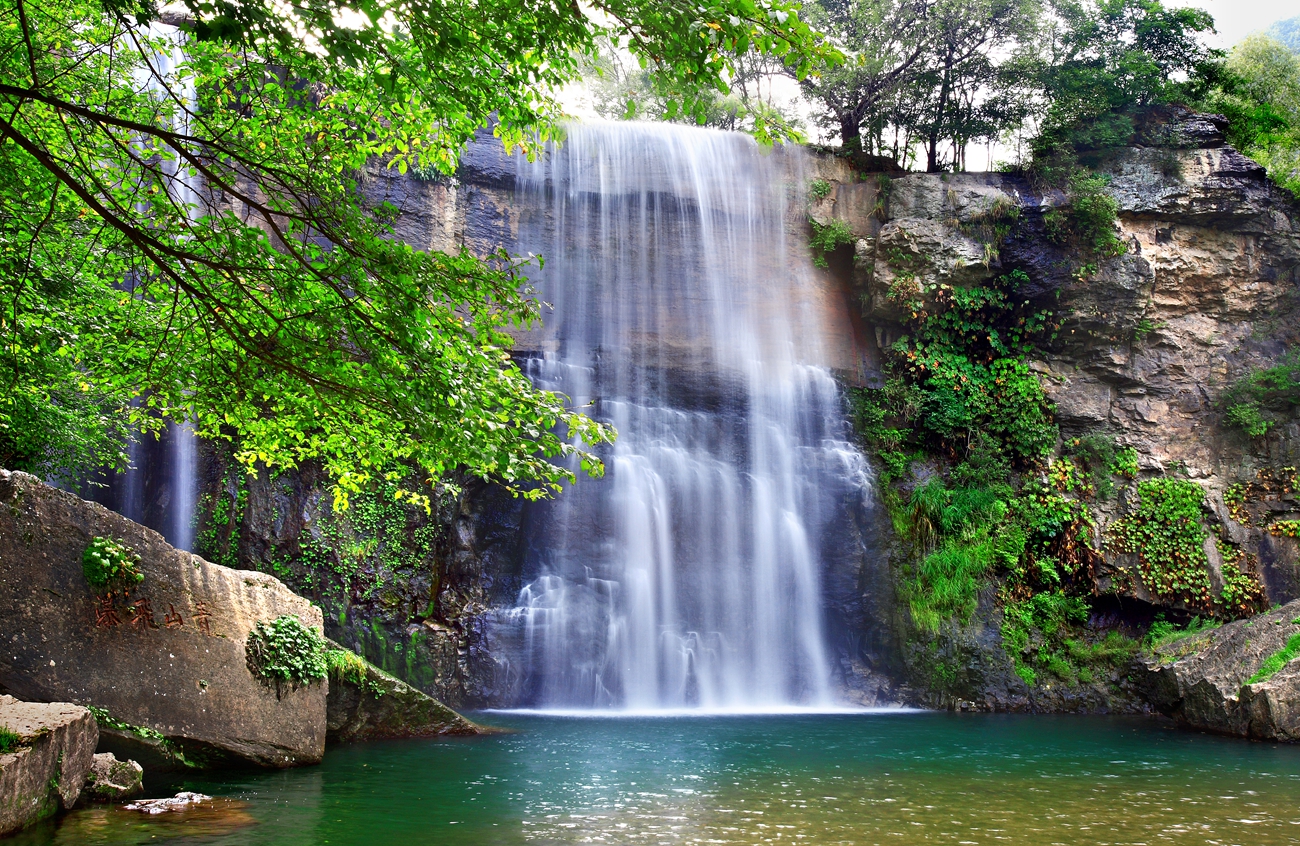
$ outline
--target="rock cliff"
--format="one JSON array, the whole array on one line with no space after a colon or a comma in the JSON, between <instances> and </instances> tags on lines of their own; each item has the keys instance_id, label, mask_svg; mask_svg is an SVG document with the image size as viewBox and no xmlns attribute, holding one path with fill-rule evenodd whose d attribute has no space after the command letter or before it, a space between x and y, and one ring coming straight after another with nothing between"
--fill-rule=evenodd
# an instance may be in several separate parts
<instances>
[{"instance_id":1,"label":"rock cliff","mask_svg":"<svg viewBox=\"0 0 1300 846\"><path fill-rule=\"evenodd\" d=\"M844 176L825 166L833 189L809 208L814 222L845 221L854 238L839 258L860 295L874 355L882 357L907 332L909 296L978 286L1013 272L1024 273L1016 295L1060 319L1054 337L1042 341L1028 363L1052 402L1061 437L1051 454L1062 457L1079 438L1104 437L1136 457L1136 466L1113 496L1090 498L1091 544L1097 553L1086 574L1091 613L1087 628L1139 638L1157 613L1182 621L1196 615L1233 616L1300 597L1300 568L1293 524L1300 424L1292 414L1253 436L1230 424L1224 397L1234 384L1279 362L1300 340L1300 204L1267 181L1264 170L1224 143L1222 119L1177 111L1157 116L1124 148L1093 153L1089 163L1116 204L1119 255L1096 255L1053 229L1071 201L1066 192L1016 174L931 174ZM895 671L915 687L910 695L933 704L1013 710L1131 710L1146 707L1121 661L1105 680L1029 685L1015 674L998 629L1005 623L995 583L987 586L969 623L950 622L936 638L917 631L902 599L893 602ZM1198 521L1204 545L1204 597L1235 597L1236 606L1158 591L1142 571L1140 549L1115 540L1139 508L1139 484L1152 478L1190 481L1205 497ZM899 484L904 496L946 465L916 462ZM894 538L895 572L920 553ZM946 666L944 683L932 676L935 665Z\"/></svg>"},{"instance_id":2,"label":"rock cliff","mask_svg":"<svg viewBox=\"0 0 1300 846\"><path fill-rule=\"evenodd\" d=\"M222 564L272 574L321 607L326 635L413 687L455 707L473 707L499 703L502 667L487 643L485 615L492 606L510 602L519 590L521 502L500 488L470 479L431 491L431 511L394 500L391 485L354 499L346 510L334 508L327 479L312 465L284 474L248 476L217 448L204 449L197 549Z\"/></svg>"},{"instance_id":3,"label":"rock cliff","mask_svg":"<svg viewBox=\"0 0 1300 846\"><path fill-rule=\"evenodd\" d=\"M0 727L4 744L0 746L0 837L73 806L80 795L95 754L98 732L95 719L87 709L66 702L48 704L19 701L10 696L0 695Z\"/></svg>"},{"instance_id":4,"label":"rock cliff","mask_svg":"<svg viewBox=\"0 0 1300 846\"><path fill-rule=\"evenodd\" d=\"M1150 706L1128 675L1129 659L1154 619L1225 615L1225 608L1154 590L1143 577L1140 553L1112 539L1140 507L1139 483L1164 478L1191 482L1205 497L1197 529L1203 535L1205 595L1237 597L1237 615L1300 596L1296 532L1295 465L1300 464L1300 422L1286 418L1254 437L1229 423L1223 397L1241 379L1278 362L1300 337L1300 210L1255 164L1224 144L1220 119L1174 111L1152 117L1125 148L1097 152L1088 160L1116 207L1119 254L1097 255L1057 229L1072 200L1067 190L1017 174L860 174L834 156L812 156L790 170L792 197L821 181L806 210L816 225L842 222L852 236L819 279L831 332L829 359L847 386L882 384L891 349L908 330L899 290L969 289L1014 272L1024 273L1016 296L1057 316L1059 327L1026 362L1053 404L1060 437L1051 454L1062 457L1070 442L1104 436L1136 460L1110 496L1088 498L1090 547L1097 552L1084 577L1089 613L1079 642L1081 672L1027 682L1003 643L1005 598L994 581L981 587L969 621L947 621L937 636L919 631L900 592L899 574L919 553L896 530L884 505L858 517L851 546L827 575L826 602L846 693L862 703L904 700L962 708L1073 711L1138 711ZM238 476L214 453L206 470L203 551L215 560L276 574L325 607L327 633L402 680L453 705L513 705L518 683L486 623L494 607L509 606L521 585L527 508L486 484L466 479L462 491L444 491L432 513L375 500L345 516L332 510L324 481L309 468L275 478ZM420 247L490 249L509 243L520 222L511 198L517 169L486 138L468 149L459 178L428 181L377 169L367 177L367 191L400 207L398 234ZM943 455L914 463L898 486L903 496L948 466ZM519 355L546 347L544 335L522 335ZM809 235L802 207L794 203L790 229Z\"/></svg>"}]
</instances>

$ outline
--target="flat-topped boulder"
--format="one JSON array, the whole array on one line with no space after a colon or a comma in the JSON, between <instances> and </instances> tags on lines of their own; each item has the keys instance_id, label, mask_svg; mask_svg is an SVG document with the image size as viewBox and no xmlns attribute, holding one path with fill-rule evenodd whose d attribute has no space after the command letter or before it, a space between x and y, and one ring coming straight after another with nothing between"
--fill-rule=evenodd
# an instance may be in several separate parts
<instances>
[{"instance_id":1,"label":"flat-topped boulder","mask_svg":"<svg viewBox=\"0 0 1300 846\"><path fill-rule=\"evenodd\" d=\"M327 679L303 685L270 685L250 672L244 645L257 623L291 615L318 632L323 628L320 610L269 575L227 568L174 548L157 533L93 503L48 486L27 473L0 471L0 690L30 701L69 701L103 709L115 724L128 724L159 735L182 752L190 763L249 762L275 768L319 762L325 745ZM141 581L102 588L92 587L82 562L95 539L105 539L136 557Z\"/></svg>"},{"instance_id":2,"label":"flat-topped boulder","mask_svg":"<svg viewBox=\"0 0 1300 846\"><path fill-rule=\"evenodd\" d=\"M98 738L98 729L94 718L86 708L68 703L37 703L20 701L10 696L0 695L0 837L73 806L79 797L92 763Z\"/></svg>"},{"instance_id":3,"label":"flat-topped boulder","mask_svg":"<svg viewBox=\"0 0 1300 846\"><path fill-rule=\"evenodd\" d=\"M1162 712L1191 727L1261 740L1300 741L1300 600L1295 600L1270 612L1165 644L1139 661L1137 681L1150 702Z\"/></svg>"}]
</instances>

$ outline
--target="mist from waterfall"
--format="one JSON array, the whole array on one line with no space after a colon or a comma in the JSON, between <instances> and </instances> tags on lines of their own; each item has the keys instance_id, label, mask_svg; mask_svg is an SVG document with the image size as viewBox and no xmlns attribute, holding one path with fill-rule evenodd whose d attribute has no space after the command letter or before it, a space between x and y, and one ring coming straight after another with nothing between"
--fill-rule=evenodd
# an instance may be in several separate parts
<instances>
[{"instance_id":1,"label":"mist from waterfall","mask_svg":"<svg viewBox=\"0 0 1300 846\"><path fill-rule=\"evenodd\" d=\"M821 565L826 544L839 542L831 524L842 500L865 496L870 479L864 458L851 444L839 389L823 360L819 311L807 247L787 233L792 203L801 203L805 179L798 150L767 155L747 136L665 124L571 125L566 142L532 162L517 159L518 252L542 254L546 263L531 276L541 298L552 306L528 366L531 377L616 425L620 438L606 454L607 478L585 481L527 512L527 581L514 607L498 621L520 644L515 659L528 705L545 708L773 710L833 704L831 662L823 629Z\"/></svg>"}]
</instances>

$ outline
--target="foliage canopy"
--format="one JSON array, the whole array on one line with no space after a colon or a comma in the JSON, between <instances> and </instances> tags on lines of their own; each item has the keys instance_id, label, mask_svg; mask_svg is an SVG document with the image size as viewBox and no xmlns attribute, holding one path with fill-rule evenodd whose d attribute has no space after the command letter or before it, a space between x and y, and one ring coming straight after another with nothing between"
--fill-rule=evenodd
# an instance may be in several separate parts
<instances>
[{"instance_id":1,"label":"foliage canopy","mask_svg":"<svg viewBox=\"0 0 1300 846\"><path fill-rule=\"evenodd\" d=\"M392 237L397 209L368 190L377 167L454 172L462 145L491 118L504 145L532 154L560 132L554 90L575 77L600 36L617 36L678 96L678 109L698 108L702 90L722 88L736 56L752 49L776 55L805 72L833 56L786 0L594 3L601 20L572 4L490 2L236 3L188 0L165 11L140 0L73 0L54 4L0 2L0 260L3 264L0 365L6 385L0 405L0 464L49 474L123 462L122 438L130 425L156 430L168 419L188 419L200 435L234 441L242 463L290 467L312 458L327 466L341 500L400 463L415 464L431 479L458 465L535 498L556 491L578 471L602 472L593 448L613 433L569 406L566 398L534 387L511 361L509 330L536 322L539 307L524 285L525 264L514 257L416 249Z\"/></svg>"}]
</instances>

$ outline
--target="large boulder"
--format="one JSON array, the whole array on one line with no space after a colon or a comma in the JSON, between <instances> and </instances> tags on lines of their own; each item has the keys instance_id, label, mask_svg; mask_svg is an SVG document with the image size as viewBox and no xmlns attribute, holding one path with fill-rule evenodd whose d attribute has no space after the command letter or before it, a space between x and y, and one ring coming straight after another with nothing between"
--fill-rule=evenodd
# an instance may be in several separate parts
<instances>
[{"instance_id":1,"label":"large boulder","mask_svg":"<svg viewBox=\"0 0 1300 846\"><path fill-rule=\"evenodd\" d=\"M0 660L0 689L31 701L70 701L103 709L110 724L140 727L142 736L161 736L192 762L244 762L279 767L319 762L325 743L327 680L302 686L268 685L250 672L244 646L255 624L290 614L320 632L322 612L269 575L226 568L171 547L158 534L100 506L47 486L26 473L0 471ZM113 539L138 555L142 581L126 590L94 590L83 573L83 557L96 537Z\"/></svg>"},{"instance_id":2,"label":"large boulder","mask_svg":"<svg viewBox=\"0 0 1300 846\"><path fill-rule=\"evenodd\" d=\"M10 696L0 695L0 724L6 742L0 748L10 750L0 755L0 837L73 806L79 797L94 755L98 737L96 721L86 708L67 703L44 704L19 701Z\"/></svg>"},{"instance_id":3,"label":"large boulder","mask_svg":"<svg viewBox=\"0 0 1300 846\"><path fill-rule=\"evenodd\" d=\"M331 642L331 682L328 700L328 739L334 743L378 739L480 734L486 731L433 698L375 667L345 648Z\"/></svg>"},{"instance_id":4,"label":"large boulder","mask_svg":"<svg viewBox=\"0 0 1300 846\"><path fill-rule=\"evenodd\" d=\"M1300 637L1300 599L1265 614L1231 623L1210 631L1167 643L1139 661L1137 682L1155 708L1191 727L1262 740L1300 741L1300 660L1282 661L1289 656L1288 642ZM1271 675L1251 683L1271 657L1280 667Z\"/></svg>"}]
</instances>

